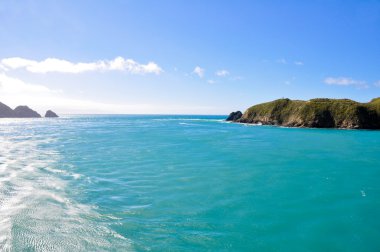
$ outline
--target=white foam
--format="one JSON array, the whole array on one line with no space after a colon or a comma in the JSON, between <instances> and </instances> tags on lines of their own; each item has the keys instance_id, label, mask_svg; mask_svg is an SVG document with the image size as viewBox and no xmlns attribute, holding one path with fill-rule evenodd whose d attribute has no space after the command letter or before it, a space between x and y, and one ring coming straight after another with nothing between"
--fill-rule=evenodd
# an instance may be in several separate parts
<instances>
[{"instance_id":1,"label":"white foam","mask_svg":"<svg viewBox=\"0 0 380 252\"><path fill-rule=\"evenodd\" d=\"M364 190L361 190L361 193L362 197L366 197L366 194Z\"/></svg>"},{"instance_id":2,"label":"white foam","mask_svg":"<svg viewBox=\"0 0 380 252\"><path fill-rule=\"evenodd\" d=\"M42 148L39 146L55 140L51 139L37 138L27 135L21 135L17 131L12 136L10 128L5 131L0 129L0 244L0 251L21 251L26 249L36 251L67 251L108 250L112 248L122 248L122 250L131 250L131 242L127 239L96 220L102 217L90 206L78 203L67 194L67 180L61 179L62 175L76 179L82 178L80 174L56 168L60 157L56 151Z\"/></svg>"},{"instance_id":3,"label":"white foam","mask_svg":"<svg viewBox=\"0 0 380 252\"><path fill-rule=\"evenodd\" d=\"M71 173L71 176L75 179L77 180L81 178L83 176L81 174L73 173Z\"/></svg>"}]
</instances>

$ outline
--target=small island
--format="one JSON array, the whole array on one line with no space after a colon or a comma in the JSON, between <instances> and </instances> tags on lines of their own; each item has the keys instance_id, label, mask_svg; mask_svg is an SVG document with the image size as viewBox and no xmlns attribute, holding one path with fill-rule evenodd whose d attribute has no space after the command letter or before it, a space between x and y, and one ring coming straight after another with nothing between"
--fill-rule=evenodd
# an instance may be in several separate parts
<instances>
[{"instance_id":1,"label":"small island","mask_svg":"<svg viewBox=\"0 0 380 252\"><path fill-rule=\"evenodd\" d=\"M27 106L17 106L14 110L12 109L8 106L0 102L0 118L41 118L41 115ZM58 115L52 111L48 110L45 115L45 117L58 117Z\"/></svg>"},{"instance_id":2,"label":"small island","mask_svg":"<svg viewBox=\"0 0 380 252\"><path fill-rule=\"evenodd\" d=\"M300 100L280 99L265 103L255 105L249 108L243 113L239 111L231 113L226 120L239 123L274 125L290 127L325 128L365 129L380 129L380 97L373 99L367 103L361 103L348 99L337 99L317 98L306 101Z\"/></svg>"},{"instance_id":3,"label":"small island","mask_svg":"<svg viewBox=\"0 0 380 252\"><path fill-rule=\"evenodd\" d=\"M55 118L59 116L54 112L50 110L48 110L47 112L46 110L45 117L48 118Z\"/></svg>"}]
</instances>

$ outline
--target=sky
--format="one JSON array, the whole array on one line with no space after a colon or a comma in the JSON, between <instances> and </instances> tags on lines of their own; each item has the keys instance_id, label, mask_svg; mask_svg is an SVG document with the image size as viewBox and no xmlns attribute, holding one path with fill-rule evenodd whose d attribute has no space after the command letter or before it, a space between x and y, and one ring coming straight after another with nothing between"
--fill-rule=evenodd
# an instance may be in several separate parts
<instances>
[{"instance_id":1,"label":"sky","mask_svg":"<svg viewBox=\"0 0 380 252\"><path fill-rule=\"evenodd\" d=\"M0 0L0 101L10 106L27 105L41 113L50 108L59 114L218 114L223 115L236 110L244 110L255 104L285 97L293 99L308 99L320 97L335 98L346 98L366 102L380 95L380 1L352 0L279 1L167 0L115 0L111 1L89 0L22 1Z\"/></svg>"}]
</instances>

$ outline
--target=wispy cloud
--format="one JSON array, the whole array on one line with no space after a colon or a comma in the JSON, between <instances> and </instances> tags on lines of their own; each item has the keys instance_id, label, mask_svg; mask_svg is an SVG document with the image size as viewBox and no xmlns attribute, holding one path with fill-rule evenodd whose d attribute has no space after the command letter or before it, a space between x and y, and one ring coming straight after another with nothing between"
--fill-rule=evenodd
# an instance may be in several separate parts
<instances>
[{"instance_id":1,"label":"wispy cloud","mask_svg":"<svg viewBox=\"0 0 380 252\"><path fill-rule=\"evenodd\" d=\"M284 81L285 86L286 85L290 85L293 84L293 83L296 79L294 76L289 79Z\"/></svg>"},{"instance_id":2,"label":"wispy cloud","mask_svg":"<svg viewBox=\"0 0 380 252\"><path fill-rule=\"evenodd\" d=\"M1 59L0 67L6 70L19 69L24 69L27 71L34 73L47 73L51 72L64 73L70 73L72 74L95 71L124 71L133 74L159 74L163 72L162 68L153 62L149 62L146 64L141 64L131 59L125 59L122 57L117 57L112 60L100 60L93 62L89 62L85 63L81 62L75 63L63 59L49 58L41 61L37 61L18 57L14 57L10 58Z\"/></svg>"},{"instance_id":3,"label":"wispy cloud","mask_svg":"<svg viewBox=\"0 0 380 252\"><path fill-rule=\"evenodd\" d=\"M223 70L219 70L215 72L215 75L220 77L224 77L229 75L230 74L228 70L222 69Z\"/></svg>"},{"instance_id":4,"label":"wispy cloud","mask_svg":"<svg viewBox=\"0 0 380 252\"><path fill-rule=\"evenodd\" d=\"M206 109L211 110L215 108L202 106L190 107L176 105L166 106L162 106L155 104L145 104L147 103L133 104L107 103L88 99L81 99L69 97L69 96L60 90L54 90L44 85L26 82L18 78L12 77L5 73L0 73L0 101L12 107L15 107L19 105L27 105L43 114L47 109L51 109L59 114L66 113L169 113L181 113L181 111L191 111L195 109L201 110Z\"/></svg>"},{"instance_id":5,"label":"wispy cloud","mask_svg":"<svg viewBox=\"0 0 380 252\"><path fill-rule=\"evenodd\" d=\"M5 73L0 73L0 84L1 102L14 107L18 105L27 105L42 112L48 109L53 109L59 113L67 111L82 113L94 112L98 113L114 111L117 112L129 109L132 109L136 107L124 105L112 104L80 99L76 99L65 96L61 90L54 90L43 85L26 82L20 79L6 75Z\"/></svg>"},{"instance_id":6,"label":"wispy cloud","mask_svg":"<svg viewBox=\"0 0 380 252\"><path fill-rule=\"evenodd\" d=\"M207 81L209 84L215 84L216 82L217 81L211 79Z\"/></svg>"},{"instance_id":7,"label":"wispy cloud","mask_svg":"<svg viewBox=\"0 0 380 252\"><path fill-rule=\"evenodd\" d=\"M280 64L287 64L287 60L283 58L279 59L277 59L276 62Z\"/></svg>"},{"instance_id":8,"label":"wispy cloud","mask_svg":"<svg viewBox=\"0 0 380 252\"><path fill-rule=\"evenodd\" d=\"M374 85L376 87L380 87L380 80L379 80L375 82Z\"/></svg>"},{"instance_id":9,"label":"wispy cloud","mask_svg":"<svg viewBox=\"0 0 380 252\"><path fill-rule=\"evenodd\" d=\"M202 68L198 66L196 66L193 71L193 73L197 75L201 78L202 78L204 77L205 69Z\"/></svg>"},{"instance_id":10,"label":"wispy cloud","mask_svg":"<svg viewBox=\"0 0 380 252\"><path fill-rule=\"evenodd\" d=\"M277 59L275 62L279 64L287 65L289 62L289 64L293 64L297 66L303 66L304 64L304 62L299 60L293 61L293 62L290 60L288 60L284 58L279 58L281 59Z\"/></svg>"},{"instance_id":11,"label":"wispy cloud","mask_svg":"<svg viewBox=\"0 0 380 252\"><path fill-rule=\"evenodd\" d=\"M324 79L324 83L325 83L329 85L348 86L354 86L358 88L368 88L368 86L366 82L361 80L357 80L347 77L328 77Z\"/></svg>"},{"instance_id":12,"label":"wispy cloud","mask_svg":"<svg viewBox=\"0 0 380 252\"><path fill-rule=\"evenodd\" d=\"M34 94L43 95L49 95L57 93L58 93L62 92L58 90L52 90L42 85L27 83L21 80L16 78L10 77L3 73L0 73L0 91L2 96L11 94L14 95L25 93L31 94L36 95Z\"/></svg>"}]
</instances>

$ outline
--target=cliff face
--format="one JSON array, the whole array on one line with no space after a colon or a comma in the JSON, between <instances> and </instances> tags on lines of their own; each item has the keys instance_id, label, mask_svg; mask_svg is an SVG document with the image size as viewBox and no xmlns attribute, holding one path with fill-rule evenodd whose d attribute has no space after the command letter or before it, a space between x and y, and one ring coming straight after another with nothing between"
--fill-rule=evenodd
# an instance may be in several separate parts
<instances>
[{"instance_id":1,"label":"cliff face","mask_svg":"<svg viewBox=\"0 0 380 252\"><path fill-rule=\"evenodd\" d=\"M235 122L250 123L260 123L270 125L276 125L292 127L334 128L367 129L380 129L380 98L377 98L368 103L360 103L347 99L328 99L320 98L307 101L285 99L281 99L256 105L249 108L245 111L241 118L234 120Z\"/></svg>"},{"instance_id":2,"label":"cliff face","mask_svg":"<svg viewBox=\"0 0 380 252\"><path fill-rule=\"evenodd\" d=\"M242 115L241 111L237 111L235 112L231 112L229 116L227 117L226 121L236 121L241 118L243 114Z\"/></svg>"}]
</instances>

